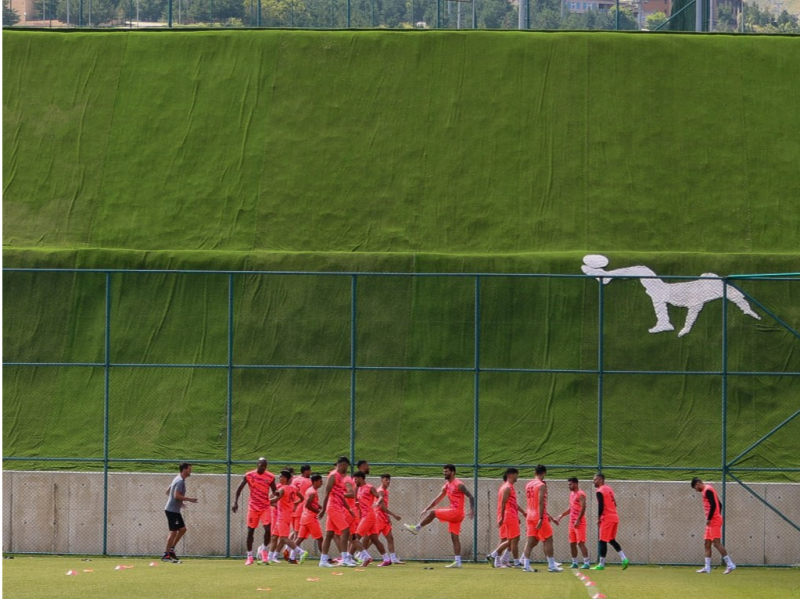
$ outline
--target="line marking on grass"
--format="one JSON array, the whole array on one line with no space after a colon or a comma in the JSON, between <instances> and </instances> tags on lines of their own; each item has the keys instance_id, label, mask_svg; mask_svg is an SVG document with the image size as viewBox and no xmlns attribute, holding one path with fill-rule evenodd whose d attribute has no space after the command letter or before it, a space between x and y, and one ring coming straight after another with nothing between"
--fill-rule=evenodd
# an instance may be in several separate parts
<instances>
[{"instance_id":1,"label":"line marking on grass","mask_svg":"<svg viewBox=\"0 0 800 599\"><path fill-rule=\"evenodd\" d=\"M578 579L582 581L591 599L605 599L608 597L604 594L599 592L600 590L595 582L590 579L579 572L575 571L574 574Z\"/></svg>"}]
</instances>

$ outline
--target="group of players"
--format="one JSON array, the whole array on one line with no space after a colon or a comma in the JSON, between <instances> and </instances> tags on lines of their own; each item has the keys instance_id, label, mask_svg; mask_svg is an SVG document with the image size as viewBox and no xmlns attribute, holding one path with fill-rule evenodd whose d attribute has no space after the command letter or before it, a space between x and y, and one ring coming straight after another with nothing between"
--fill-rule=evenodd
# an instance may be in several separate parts
<instances>
[{"instance_id":1,"label":"group of players","mask_svg":"<svg viewBox=\"0 0 800 599\"><path fill-rule=\"evenodd\" d=\"M396 555L391 519L400 520L389 508L390 474L383 474L378 488L366 481L370 468L368 461L358 461L354 475L349 475L350 459L342 456L325 479L319 474L312 474L310 466L302 465L299 477L291 470L282 470L277 478L267 470L268 462L263 457L258 460L256 469L246 473L236 491L232 512L237 513L239 498L245 487L249 487L246 566L254 564L253 546L256 528L263 526L264 540L256 554L263 564L279 563L281 555L292 564L304 563L310 553L301 546L310 537L316 541L320 554L319 567L366 567L373 561L368 549L374 545L382 557L380 568L403 563ZM547 468L539 464L535 469L535 478L525 486L526 511L519 505L515 486L520 474L516 468L507 468L497 498L497 521L500 543L486 558L494 568L520 568L526 572L536 572L531 566L531 552L541 542L550 572L564 571L554 557L552 524L559 525L564 517L569 516L569 541L573 568L605 570L608 544L618 553L624 571L630 563L616 538L619 522L615 494L600 472L593 477L598 507L599 561L591 568L587 546L586 493L580 489L578 478L569 478L569 507L556 518L548 513ZM415 536L425 526L436 520L447 523L454 550L454 560L447 568L462 568L460 533L465 514L465 498L470 502L468 518L475 518L475 500L462 481L457 478L455 464L446 464L443 468L444 484L439 495L422 511L422 518L417 525L403 525ZM721 542L722 515L720 502L714 487L695 477L691 482L692 488L701 494L706 514L705 547L705 565L697 573L711 573L711 547L717 547L726 564L725 575L737 568ZM185 496L185 478L191 474L191 465L184 463L167 492L170 497L166 510L170 531L163 561L178 561L173 548L186 530L179 512L181 503L198 501ZM521 559L519 553L520 515L526 517L527 539ZM328 555L333 541L341 556L337 561ZM446 497L450 504L445 508L433 509ZM319 491L324 486L324 495L321 501ZM324 532L320 521L326 516ZM583 563L578 561L579 550Z\"/></svg>"}]
</instances>

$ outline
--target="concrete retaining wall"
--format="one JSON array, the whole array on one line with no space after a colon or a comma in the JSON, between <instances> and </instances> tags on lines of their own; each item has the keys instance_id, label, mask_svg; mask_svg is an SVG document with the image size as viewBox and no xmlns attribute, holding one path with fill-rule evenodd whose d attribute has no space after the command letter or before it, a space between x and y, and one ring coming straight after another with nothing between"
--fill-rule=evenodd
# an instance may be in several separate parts
<instances>
[{"instance_id":1,"label":"concrete retaining wall","mask_svg":"<svg viewBox=\"0 0 800 599\"><path fill-rule=\"evenodd\" d=\"M66 472L8 472L3 472L3 552L30 552L98 554L103 552L103 473ZM671 482L609 481L616 493L621 520L618 540L632 561L658 563L701 563L704 520L700 495L691 490L687 481ZM172 474L116 473L108 475L107 553L122 555L158 555L164 548L167 530L163 508ZM795 564L800 562L800 534L741 486L731 483L727 487L726 545L736 561L743 564ZM177 551L183 555L226 555L228 529L226 476L194 474L187 481L188 495L199 497L199 503L188 505L183 513L189 530ZM494 521L498 480L480 479L477 495L477 535L473 534L473 522L465 519L462 530L462 554L471 557L476 541L479 558L490 551L497 542L497 530ZM440 490L442 479L394 478L391 489L391 509L403 517L402 522L416 523L421 511ZM436 521L415 537L395 525L397 553L407 559L446 559L453 554L446 526ZM794 523L800 523L800 484L761 483L749 485ZM245 548L246 490L238 514L230 514L230 555L243 555ZM550 481L550 512L556 515L567 508L568 490L565 481ZM589 498L589 549L595 559L596 536L595 521L596 508L590 480L581 483ZM556 557L564 561L569 555L566 524L555 528ZM240 480L238 474L230 480L231 499ZM517 483L518 494L523 498L524 480ZM472 489L472 479L464 481ZM534 557L542 559L538 549Z\"/></svg>"}]
</instances>

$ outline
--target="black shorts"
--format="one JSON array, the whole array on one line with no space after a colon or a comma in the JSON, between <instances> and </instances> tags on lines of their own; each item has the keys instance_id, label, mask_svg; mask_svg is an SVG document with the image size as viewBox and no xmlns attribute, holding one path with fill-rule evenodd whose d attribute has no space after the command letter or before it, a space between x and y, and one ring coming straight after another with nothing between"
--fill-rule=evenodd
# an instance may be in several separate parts
<instances>
[{"instance_id":1,"label":"black shorts","mask_svg":"<svg viewBox=\"0 0 800 599\"><path fill-rule=\"evenodd\" d=\"M177 531L185 527L185 524L181 512L173 512L164 510L168 521L169 531Z\"/></svg>"}]
</instances>

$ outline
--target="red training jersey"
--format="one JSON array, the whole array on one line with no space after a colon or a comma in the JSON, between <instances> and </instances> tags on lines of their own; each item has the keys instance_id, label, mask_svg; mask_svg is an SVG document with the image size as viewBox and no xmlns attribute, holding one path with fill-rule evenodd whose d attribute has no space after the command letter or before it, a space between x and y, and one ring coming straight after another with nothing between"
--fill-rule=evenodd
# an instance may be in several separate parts
<instances>
[{"instance_id":1,"label":"red training jersey","mask_svg":"<svg viewBox=\"0 0 800 599\"><path fill-rule=\"evenodd\" d=\"M604 522L619 522L619 518L614 493L610 486L604 484L601 487L597 488L597 493L601 495L603 499L603 511L600 519Z\"/></svg>"},{"instance_id":2,"label":"red training jersey","mask_svg":"<svg viewBox=\"0 0 800 599\"><path fill-rule=\"evenodd\" d=\"M318 510L320 508L318 492L313 486L306 491L305 500L301 505L302 509L301 524L313 521L318 519L318 513L308 509L305 505L310 498L311 500L311 505Z\"/></svg>"},{"instance_id":3,"label":"red training jersey","mask_svg":"<svg viewBox=\"0 0 800 599\"><path fill-rule=\"evenodd\" d=\"M464 493L458 488L464 484L458 479L456 478L444 485L444 489L446 492L450 505L450 509L464 512Z\"/></svg>"},{"instance_id":4,"label":"red training jersey","mask_svg":"<svg viewBox=\"0 0 800 599\"><path fill-rule=\"evenodd\" d=\"M530 520L537 520L541 517L543 520L547 520L548 516L547 507L547 487L545 482L538 479L534 479L526 485L526 492L527 510L526 517ZM539 515L539 503L540 497L543 497L543 512Z\"/></svg>"},{"instance_id":5,"label":"red training jersey","mask_svg":"<svg viewBox=\"0 0 800 599\"><path fill-rule=\"evenodd\" d=\"M270 502L269 498L271 491L271 486L276 477L269 470L259 474L257 470L247 472L244 476L249 488L249 497L248 510L259 512L270 509Z\"/></svg>"},{"instance_id":6,"label":"red training jersey","mask_svg":"<svg viewBox=\"0 0 800 599\"><path fill-rule=\"evenodd\" d=\"M300 497L305 497L306 492L312 485L311 479L302 476L296 477L291 480L291 484L297 488ZM294 515L298 517L302 515L303 507L303 503L299 503L295 511Z\"/></svg>"},{"instance_id":7,"label":"red training jersey","mask_svg":"<svg viewBox=\"0 0 800 599\"><path fill-rule=\"evenodd\" d=\"M388 510L389 506L389 489L381 486L377 490L380 496L382 496L384 505ZM382 510L376 507L376 512L379 519L382 523L390 522L390 516Z\"/></svg>"},{"instance_id":8,"label":"red training jersey","mask_svg":"<svg viewBox=\"0 0 800 599\"><path fill-rule=\"evenodd\" d=\"M504 520L514 519L517 518L517 514L518 504L516 492L514 487L511 483L506 481L501 486L498 492L497 507L497 518L498 524L503 517L502 508L503 495L506 489L511 489L506 503Z\"/></svg>"},{"instance_id":9,"label":"red training jersey","mask_svg":"<svg viewBox=\"0 0 800 599\"><path fill-rule=\"evenodd\" d=\"M716 491L712 486L705 482L704 488L701 494L703 501L704 508L706 516L706 519L716 523L722 521L721 510L721 504ZM712 511L712 506L707 495L709 491L712 496L712 500L716 503L715 508L713 511L713 516L709 517Z\"/></svg>"},{"instance_id":10,"label":"red training jersey","mask_svg":"<svg viewBox=\"0 0 800 599\"><path fill-rule=\"evenodd\" d=\"M569 503L570 507L570 525L574 527L579 527L586 524L585 511L579 523L577 520L581 510L581 505L580 501L581 497L584 498L584 506L586 499L586 494L583 490L579 489L570 493Z\"/></svg>"},{"instance_id":11,"label":"red training jersey","mask_svg":"<svg viewBox=\"0 0 800 599\"><path fill-rule=\"evenodd\" d=\"M334 484L330 492L330 496L326 507L327 511L339 511L346 512L344 495L346 491L344 483L344 477L335 469L328 474L328 481L332 477L334 477Z\"/></svg>"},{"instance_id":12,"label":"red training jersey","mask_svg":"<svg viewBox=\"0 0 800 599\"><path fill-rule=\"evenodd\" d=\"M374 504L376 500L372 493L374 486L368 483L366 483L357 489L358 496L358 507L360 512L360 516L362 519L367 517L372 513Z\"/></svg>"},{"instance_id":13,"label":"red training jersey","mask_svg":"<svg viewBox=\"0 0 800 599\"><path fill-rule=\"evenodd\" d=\"M283 495L279 499L277 503L277 515L279 519L284 520L290 519L295 509L294 503L298 496L298 491L291 483L280 487L283 491Z\"/></svg>"},{"instance_id":14,"label":"red training jersey","mask_svg":"<svg viewBox=\"0 0 800 599\"><path fill-rule=\"evenodd\" d=\"M347 503L352 511L356 514L358 513L356 510L357 498L358 490L356 487L354 480L350 475L343 476L343 481L345 492L346 494L348 491L347 486L349 483L352 487L353 491L356 496L351 498L347 497L344 498Z\"/></svg>"}]
</instances>

